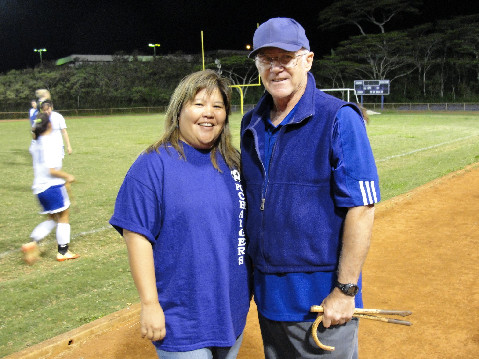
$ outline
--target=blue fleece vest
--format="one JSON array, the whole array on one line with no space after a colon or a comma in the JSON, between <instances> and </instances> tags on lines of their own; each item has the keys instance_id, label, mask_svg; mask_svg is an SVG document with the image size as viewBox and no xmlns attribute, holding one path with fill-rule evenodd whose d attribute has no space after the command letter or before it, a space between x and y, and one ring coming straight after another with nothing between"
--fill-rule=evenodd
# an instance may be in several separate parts
<instances>
[{"instance_id":1,"label":"blue fleece vest","mask_svg":"<svg viewBox=\"0 0 479 359\"><path fill-rule=\"evenodd\" d=\"M242 122L241 145L242 169L247 206L246 233L250 241L248 251L256 268L265 273L332 271L337 269L343 224L347 209L335 205L333 194L331 151L331 141L333 125L338 110L342 107L348 105L361 113L357 107L317 90L312 74L308 74L308 84L291 121L280 129L269 165L268 181L264 184L265 170L261 155L264 151L264 120L270 113L272 97L266 93L256 108L245 115Z\"/></svg>"}]
</instances>

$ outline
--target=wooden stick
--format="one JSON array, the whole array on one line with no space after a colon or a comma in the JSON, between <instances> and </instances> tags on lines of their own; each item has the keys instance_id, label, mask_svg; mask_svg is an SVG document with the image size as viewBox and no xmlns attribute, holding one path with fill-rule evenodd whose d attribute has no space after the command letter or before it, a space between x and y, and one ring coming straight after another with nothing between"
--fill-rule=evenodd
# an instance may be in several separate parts
<instances>
[{"instance_id":1,"label":"wooden stick","mask_svg":"<svg viewBox=\"0 0 479 359\"><path fill-rule=\"evenodd\" d=\"M410 311L392 310L372 309L357 309L359 308L355 309L354 313L361 314L371 314L392 315L398 315L403 317L411 315L413 313Z\"/></svg>"},{"instance_id":2,"label":"wooden stick","mask_svg":"<svg viewBox=\"0 0 479 359\"><path fill-rule=\"evenodd\" d=\"M356 308L354 312L353 317L373 320L395 324L407 325L408 326L412 325L412 323L408 321L391 318L384 317L381 315L397 315L405 317L413 313L410 311L389 310L375 309L360 309ZM328 351L334 351L336 347L329 346L321 343L318 338L317 334L317 330L323 318L324 309L322 306L314 305L310 309L311 313L312 312L318 313L317 317L314 322L312 328L312 336L315 343L322 349Z\"/></svg>"},{"instance_id":3,"label":"wooden stick","mask_svg":"<svg viewBox=\"0 0 479 359\"><path fill-rule=\"evenodd\" d=\"M314 341L318 347L324 350L329 351L334 351L335 349L335 347L326 345L321 343L318 338L317 333L317 331L318 327L322 320L323 316L318 314L317 318L316 319L313 324L312 329L312 336Z\"/></svg>"},{"instance_id":4,"label":"wooden stick","mask_svg":"<svg viewBox=\"0 0 479 359\"><path fill-rule=\"evenodd\" d=\"M392 318L388 318L384 317L371 315L365 314L353 314L353 317L367 319L385 322L387 323L404 325L409 326L413 325L412 324L411 322Z\"/></svg>"},{"instance_id":5,"label":"wooden stick","mask_svg":"<svg viewBox=\"0 0 479 359\"><path fill-rule=\"evenodd\" d=\"M413 313L410 311L393 310L371 309L367 309L357 308L354 310L354 314L371 314L392 315L398 315L403 317L411 315ZM314 305L310 308L311 313L312 312L320 313L324 313L324 309L322 306Z\"/></svg>"}]
</instances>

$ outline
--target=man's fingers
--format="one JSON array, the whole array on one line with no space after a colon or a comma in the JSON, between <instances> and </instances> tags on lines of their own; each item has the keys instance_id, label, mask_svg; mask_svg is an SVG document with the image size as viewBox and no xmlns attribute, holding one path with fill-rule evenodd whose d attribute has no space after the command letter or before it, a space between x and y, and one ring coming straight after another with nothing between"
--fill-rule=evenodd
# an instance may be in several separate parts
<instances>
[{"instance_id":1,"label":"man's fingers","mask_svg":"<svg viewBox=\"0 0 479 359\"><path fill-rule=\"evenodd\" d=\"M325 316L323 316L323 318L322 323L323 327L328 328L331 326L331 320Z\"/></svg>"},{"instance_id":2,"label":"man's fingers","mask_svg":"<svg viewBox=\"0 0 479 359\"><path fill-rule=\"evenodd\" d=\"M323 319L322 323L325 328L329 328L330 326L341 325L342 325L348 322L351 318L346 317L339 315L334 315L336 314L331 315L327 315L326 312L323 315Z\"/></svg>"}]
</instances>

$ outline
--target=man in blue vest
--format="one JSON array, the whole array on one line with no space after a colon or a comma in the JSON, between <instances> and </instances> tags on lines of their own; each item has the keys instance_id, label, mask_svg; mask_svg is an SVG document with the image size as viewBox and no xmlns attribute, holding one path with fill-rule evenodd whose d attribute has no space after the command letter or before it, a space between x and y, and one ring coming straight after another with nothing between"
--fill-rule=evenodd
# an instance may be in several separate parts
<instances>
[{"instance_id":1,"label":"man in blue vest","mask_svg":"<svg viewBox=\"0 0 479 359\"><path fill-rule=\"evenodd\" d=\"M342 101L317 89L313 75L309 73L314 57L303 27L291 18L272 18L260 26L253 36L253 51L248 55L254 59L266 91L255 108L243 117L241 132L241 149L243 180L247 203L246 234L249 239L248 253L254 262L254 295L257 306L266 359L320 357L325 354L330 358L358 358L358 320L352 317L355 307L362 307L361 284L361 270L368 252L374 217L374 204L380 200L378 177L361 110L354 104ZM311 327L316 314L309 312L311 306L319 304L324 307L324 317L318 331L319 341L337 348L331 353L317 347L311 338Z\"/></svg>"}]
</instances>

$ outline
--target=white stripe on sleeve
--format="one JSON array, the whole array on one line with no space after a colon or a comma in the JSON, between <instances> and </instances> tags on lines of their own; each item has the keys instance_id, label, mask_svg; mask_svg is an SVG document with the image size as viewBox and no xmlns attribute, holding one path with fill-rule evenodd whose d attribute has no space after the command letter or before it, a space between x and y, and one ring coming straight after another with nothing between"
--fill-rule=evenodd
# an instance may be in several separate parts
<instances>
[{"instance_id":1,"label":"white stripe on sleeve","mask_svg":"<svg viewBox=\"0 0 479 359\"><path fill-rule=\"evenodd\" d=\"M366 194L366 192L364 188L364 184L363 181L359 181L359 184L363 200L363 205L367 205L368 204Z\"/></svg>"},{"instance_id":2,"label":"white stripe on sleeve","mask_svg":"<svg viewBox=\"0 0 479 359\"><path fill-rule=\"evenodd\" d=\"M373 202L371 194L370 182L368 181L365 182L367 191L368 199L368 204L372 204Z\"/></svg>"},{"instance_id":3,"label":"white stripe on sleeve","mask_svg":"<svg viewBox=\"0 0 479 359\"><path fill-rule=\"evenodd\" d=\"M375 188L375 182L373 181L371 181L371 187L374 200L373 204L374 203L377 203L378 202L376 193Z\"/></svg>"}]
</instances>

